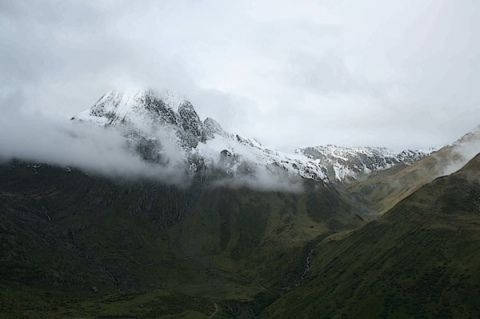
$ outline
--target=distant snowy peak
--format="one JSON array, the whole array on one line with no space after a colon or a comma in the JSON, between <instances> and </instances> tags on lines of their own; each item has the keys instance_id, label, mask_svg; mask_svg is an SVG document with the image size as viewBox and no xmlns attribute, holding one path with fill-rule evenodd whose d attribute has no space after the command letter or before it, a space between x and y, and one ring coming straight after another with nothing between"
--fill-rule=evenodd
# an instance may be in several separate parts
<instances>
[{"instance_id":1,"label":"distant snowy peak","mask_svg":"<svg viewBox=\"0 0 480 319\"><path fill-rule=\"evenodd\" d=\"M405 150L399 153L396 153L384 147L348 147L332 145L309 147L297 149L296 153L302 154L322 165L326 168L328 177L333 180L344 181L351 181L372 172L387 169L395 165L402 164L410 164L421 159L429 154L429 152L418 150Z\"/></svg>"}]
</instances>

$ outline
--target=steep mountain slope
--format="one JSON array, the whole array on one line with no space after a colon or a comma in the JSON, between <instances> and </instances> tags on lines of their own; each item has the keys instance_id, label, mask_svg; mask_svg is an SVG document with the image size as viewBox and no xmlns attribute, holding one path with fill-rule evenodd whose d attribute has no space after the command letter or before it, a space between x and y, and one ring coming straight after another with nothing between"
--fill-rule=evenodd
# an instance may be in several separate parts
<instances>
[{"instance_id":1,"label":"steep mountain slope","mask_svg":"<svg viewBox=\"0 0 480 319\"><path fill-rule=\"evenodd\" d=\"M217 309L224 314L235 313L242 302L275 298L287 287L295 286L302 274L306 248L311 239L359 226L362 221L352 203L328 183L307 181L302 193L259 191L243 188L208 187L208 176L197 176L188 188L180 188L153 181L112 180L83 173L79 171L45 165L11 162L0 166L0 312L10 316L47 317L134 316L143 318L190 314L196 318L207 317Z\"/></svg>"},{"instance_id":2,"label":"steep mountain slope","mask_svg":"<svg viewBox=\"0 0 480 319\"><path fill-rule=\"evenodd\" d=\"M477 128L453 143L444 147L420 160L408 165L400 164L384 171L379 171L371 174L364 179L361 179L348 186L348 190L353 196L362 201L373 210L381 214L388 210L401 200L411 194L420 187L432 181L437 177L448 174L460 168L464 165L476 154L480 151L480 129Z\"/></svg>"},{"instance_id":3,"label":"steep mountain slope","mask_svg":"<svg viewBox=\"0 0 480 319\"><path fill-rule=\"evenodd\" d=\"M316 161L327 169L327 174L330 180L337 181L351 182L374 172L387 169L395 166L401 164L409 165L427 156L429 152L418 150L404 150L398 154L383 147L346 147L331 145L321 146L309 147L297 149L296 152L304 155Z\"/></svg>"},{"instance_id":4,"label":"steep mountain slope","mask_svg":"<svg viewBox=\"0 0 480 319\"><path fill-rule=\"evenodd\" d=\"M477 297L480 293L480 199L480 155L476 155L463 169L451 175L439 178L424 186L402 201L382 217L351 233L326 239L315 247L309 281L270 305L264 314L269 318L371 318L375 317L390 318L472 318L480 316L480 302Z\"/></svg>"}]
</instances>

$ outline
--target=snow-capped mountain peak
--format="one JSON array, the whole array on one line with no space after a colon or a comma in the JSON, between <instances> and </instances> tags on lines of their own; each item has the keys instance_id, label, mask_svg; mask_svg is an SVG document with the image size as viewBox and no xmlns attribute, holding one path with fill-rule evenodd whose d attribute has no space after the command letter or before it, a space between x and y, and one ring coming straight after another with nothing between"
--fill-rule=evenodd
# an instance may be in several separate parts
<instances>
[{"instance_id":1,"label":"snow-capped mountain peak","mask_svg":"<svg viewBox=\"0 0 480 319\"><path fill-rule=\"evenodd\" d=\"M139 151L144 159L164 163L169 154L164 154L165 149L177 149L189 169L198 170L202 164L208 168L220 168L232 177L260 173L266 175L283 175L319 180L326 180L324 167L300 154L288 154L275 151L264 146L254 139L245 138L225 131L219 123L213 119L207 117L202 122L191 102L184 100L165 98L149 90L140 90L133 92L124 92L112 91L102 96L93 106L73 117L72 120L93 123L100 126L117 128L127 137L134 150ZM176 148L164 146L175 144Z\"/></svg>"},{"instance_id":2,"label":"snow-capped mountain peak","mask_svg":"<svg viewBox=\"0 0 480 319\"><path fill-rule=\"evenodd\" d=\"M154 120L160 122L171 124L177 124L178 120L174 110L174 106L165 102L165 100L156 96L153 91L147 90L132 90L124 92L111 91L103 95L93 106L74 117L74 119L79 120L94 122L101 125L108 126L114 126L122 122L131 122L136 125L143 124L141 122Z\"/></svg>"},{"instance_id":3,"label":"snow-capped mountain peak","mask_svg":"<svg viewBox=\"0 0 480 319\"><path fill-rule=\"evenodd\" d=\"M200 119L193 106L189 101L180 99L168 93L165 97L157 94L150 90L137 90L124 92L112 91L102 96L93 106L73 117L72 120L84 121L107 127L111 126L118 127L131 133L133 131L141 135L151 134L160 128L169 130L175 132L180 140L182 146L193 148L201 141L205 141L204 125Z\"/></svg>"},{"instance_id":4,"label":"snow-capped mountain peak","mask_svg":"<svg viewBox=\"0 0 480 319\"><path fill-rule=\"evenodd\" d=\"M177 97L171 94L159 95L150 90L137 90L129 92L112 91L102 96L93 106L73 117L72 120L87 122L106 127L113 127L120 129L133 147L146 160L162 163L169 163L167 151L177 150L176 158L182 157L186 166L195 171L206 165L207 169L219 168L232 177L256 174L275 176L283 175L324 181L333 180L348 181L375 170L384 169L400 163L408 163L420 158L425 154L414 151L406 151L396 154L384 148L366 147L347 148L330 145L299 149L293 154L284 153L266 147L256 140L226 132L218 122L208 117L202 121L191 102Z\"/></svg>"}]
</instances>

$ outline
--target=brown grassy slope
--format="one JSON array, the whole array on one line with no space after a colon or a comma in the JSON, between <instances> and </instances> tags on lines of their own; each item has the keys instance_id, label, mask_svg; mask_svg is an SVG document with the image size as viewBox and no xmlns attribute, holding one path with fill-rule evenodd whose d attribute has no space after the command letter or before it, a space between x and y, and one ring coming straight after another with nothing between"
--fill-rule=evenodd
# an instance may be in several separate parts
<instances>
[{"instance_id":1,"label":"brown grassy slope","mask_svg":"<svg viewBox=\"0 0 480 319\"><path fill-rule=\"evenodd\" d=\"M480 151L480 131L476 131L467 134L453 144L446 146L417 162L411 165L405 165L397 166L387 170L374 173L366 178L353 183L347 187L347 191L358 200L362 201L374 211L379 214L383 214L390 209L396 204L417 190L422 186L432 181L437 177L449 174L459 169Z\"/></svg>"}]
</instances>

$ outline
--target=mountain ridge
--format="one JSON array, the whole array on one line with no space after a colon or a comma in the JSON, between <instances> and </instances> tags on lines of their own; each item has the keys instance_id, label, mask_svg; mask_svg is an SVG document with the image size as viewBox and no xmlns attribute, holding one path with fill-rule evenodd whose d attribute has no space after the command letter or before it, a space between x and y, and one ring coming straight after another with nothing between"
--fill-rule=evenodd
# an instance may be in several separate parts
<instances>
[{"instance_id":1,"label":"mountain ridge","mask_svg":"<svg viewBox=\"0 0 480 319\"><path fill-rule=\"evenodd\" d=\"M329 144L324 146L317 146L301 148L297 149L296 152L318 161L326 167L331 179L341 181L352 181L365 176L372 172L384 170L399 164L403 164L408 165L417 161L428 155L430 151L414 150L407 149L397 153L392 151L385 147L348 147Z\"/></svg>"}]
</instances>

